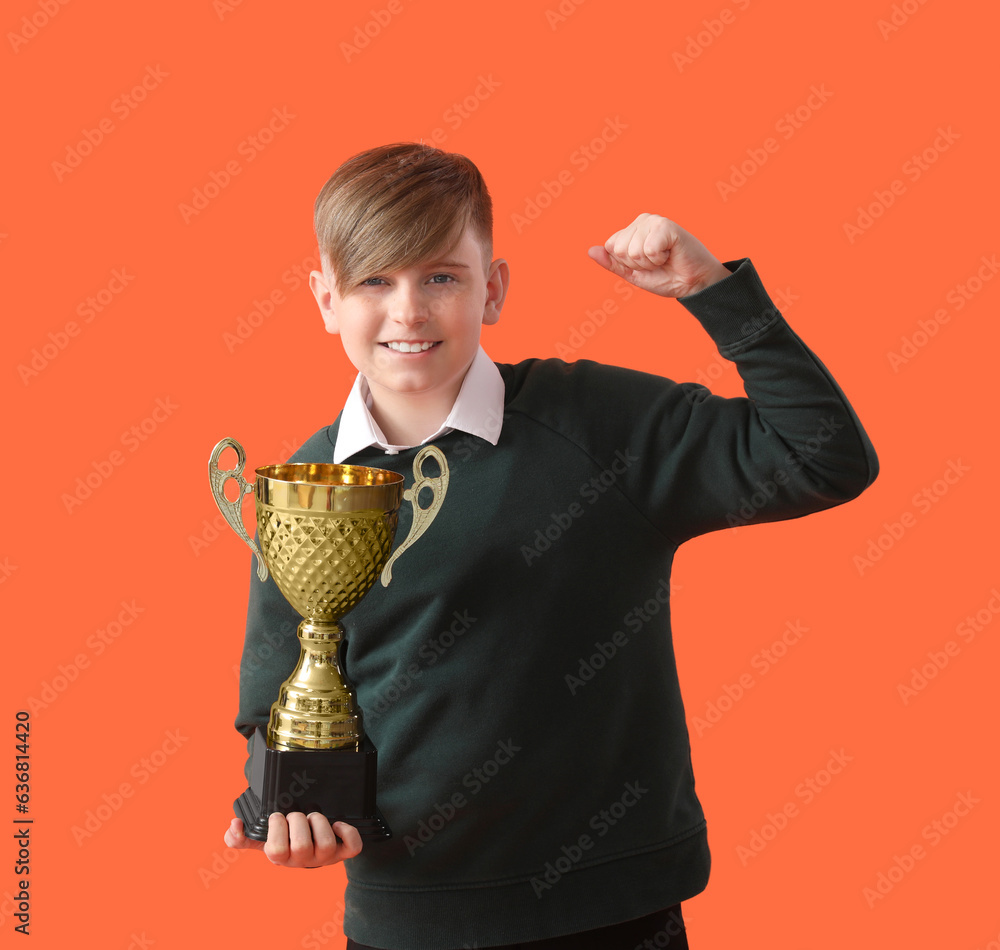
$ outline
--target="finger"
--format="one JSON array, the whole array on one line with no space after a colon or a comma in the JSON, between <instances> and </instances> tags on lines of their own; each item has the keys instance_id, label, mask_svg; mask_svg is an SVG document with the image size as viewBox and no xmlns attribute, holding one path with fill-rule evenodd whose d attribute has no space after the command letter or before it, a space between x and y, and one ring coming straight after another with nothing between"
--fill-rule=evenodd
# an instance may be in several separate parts
<instances>
[{"instance_id":1,"label":"finger","mask_svg":"<svg viewBox=\"0 0 1000 950\"><path fill-rule=\"evenodd\" d=\"M333 823L332 829L340 838L342 842L338 858L344 860L354 857L361 852L363 844L360 832L354 827L343 821Z\"/></svg>"},{"instance_id":2,"label":"finger","mask_svg":"<svg viewBox=\"0 0 1000 950\"><path fill-rule=\"evenodd\" d=\"M645 252L645 247L647 239L647 234L644 229L638 229L631 236L627 250L628 260L627 262L631 267L641 269L650 269L652 265Z\"/></svg>"},{"instance_id":3,"label":"finger","mask_svg":"<svg viewBox=\"0 0 1000 950\"><path fill-rule=\"evenodd\" d=\"M267 840L263 850L269 861L274 864L286 865L290 858L290 849L288 824L284 815L276 812L269 815Z\"/></svg>"},{"instance_id":4,"label":"finger","mask_svg":"<svg viewBox=\"0 0 1000 950\"><path fill-rule=\"evenodd\" d=\"M666 234L659 232L652 232L646 237L643 248L643 254L653 267L661 267L666 264L669 259L673 243Z\"/></svg>"},{"instance_id":5,"label":"finger","mask_svg":"<svg viewBox=\"0 0 1000 950\"><path fill-rule=\"evenodd\" d=\"M606 269L617 275L626 279L631 275L631 269L622 265L621 262L610 255L605 247L594 246L588 250L588 255L597 263Z\"/></svg>"},{"instance_id":6,"label":"finger","mask_svg":"<svg viewBox=\"0 0 1000 950\"><path fill-rule=\"evenodd\" d=\"M233 818L224 835L224 841L227 847L238 848L242 847L242 842L246 840L243 831L243 826L242 821L238 818Z\"/></svg>"},{"instance_id":7,"label":"finger","mask_svg":"<svg viewBox=\"0 0 1000 950\"><path fill-rule=\"evenodd\" d=\"M305 866L314 864L314 844L311 825L305 814L301 812L291 812L286 817L288 831L290 854L289 865L294 866Z\"/></svg>"},{"instance_id":8,"label":"finger","mask_svg":"<svg viewBox=\"0 0 1000 950\"><path fill-rule=\"evenodd\" d=\"M312 862L315 867L331 863L337 858L339 844L337 837L326 816L319 812L313 812L306 816L310 827L314 849Z\"/></svg>"},{"instance_id":9,"label":"finger","mask_svg":"<svg viewBox=\"0 0 1000 950\"><path fill-rule=\"evenodd\" d=\"M611 258L604 246L591 246L587 252L589 257L606 269L612 269Z\"/></svg>"},{"instance_id":10,"label":"finger","mask_svg":"<svg viewBox=\"0 0 1000 950\"><path fill-rule=\"evenodd\" d=\"M642 214L635 220L636 229L629 247L629 254L634 262L634 266L644 269L657 269L665 265L678 238L675 227L669 220L658 215Z\"/></svg>"},{"instance_id":11,"label":"finger","mask_svg":"<svg viewBox=\"0 0 1000 950\"><path fill-rule=\"evenodd\" d=\"M242 820L238 818L233 818L224 835L224 841L227 846L234 849L254 849L261 850L265 843L246 837L244 827Z\"/></svg>"},{"instance_id":12,"label":"finger","mask_svg":"<svg viewBox=\"0 0 1000 950\"><path fill-rule=\"evenodd\" d=\"M606 250L608 251L612 258L617 260L620 264L628 265L628 248L635 230L635 225L630 226L630 227L616 233L609 238L605 245Z\"/></svg>"}]
</instances>

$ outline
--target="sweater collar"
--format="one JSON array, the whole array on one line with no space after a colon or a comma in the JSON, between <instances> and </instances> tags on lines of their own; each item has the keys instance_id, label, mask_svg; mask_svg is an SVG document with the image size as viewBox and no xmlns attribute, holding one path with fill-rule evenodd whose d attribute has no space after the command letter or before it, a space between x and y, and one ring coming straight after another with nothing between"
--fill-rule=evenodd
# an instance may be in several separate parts
<instances>
[{"instance_id":1,"label":"sweater collar","mask_svg":"<svg viewBox=\"0 0 1000 950\"><path fill-rule=\"evenodd\" d=\"M505 387L498 369L481 345L463 381L462 386L450 413L439 430L426 438L421 444L426 444L455 430L479 437L493 445L498 443L503 421ZM388 454L395 454L415 446L390 445L370 412L371 394L366 378L359 373L342 411L333 459L337 465L357 453L373 445Z\"/></svg>"}]
</instances>

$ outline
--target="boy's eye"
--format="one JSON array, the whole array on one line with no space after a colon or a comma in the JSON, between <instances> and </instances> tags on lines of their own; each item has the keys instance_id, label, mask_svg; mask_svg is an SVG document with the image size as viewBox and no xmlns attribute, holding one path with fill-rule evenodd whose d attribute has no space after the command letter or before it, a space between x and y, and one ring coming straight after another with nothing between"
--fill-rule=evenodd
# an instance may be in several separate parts
<instances>
[{"instance_id":1,"label":"boy's eye","mask_svg":"<svg viewBox=\"0 0 1000 950\"><path fill-rule=\"evenodd\" d=\"M361 282L361 286L377 286L378 282L384 283L383 279L379 277L371 277Z\"/></svg>"},{"instance_id":2,"label":"boy's eye","mask_svg":"<svg viewBox=\"0 0 1000 950\"><path fill-rule=\"evenodd\" d=\"M431 281L437 283L444 283L449 282L454 280L453 275L441 273L443 274L436 274L432 276Z\"/></svg>"}]
</instances>

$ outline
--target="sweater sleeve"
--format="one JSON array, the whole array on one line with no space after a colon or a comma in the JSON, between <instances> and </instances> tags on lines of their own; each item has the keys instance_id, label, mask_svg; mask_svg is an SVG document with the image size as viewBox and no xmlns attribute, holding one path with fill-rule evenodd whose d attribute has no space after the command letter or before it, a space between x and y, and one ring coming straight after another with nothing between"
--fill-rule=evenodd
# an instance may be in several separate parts
<instances>
[{"instance_id":1,"label":"sweater sleeve","mask_svg":"<svg viewBox=\"0 0 1000 950\"><path fill-rule=\"evenodd\" d=\"M879 469L875 451L849 402L825 366L794 333L769 298L749 258L725 263L731 276L678 301L702 323L724 358L734 361L744 383L745 397L723 398L694 383L676 384L643 374L628 400L632 419L630 456L639 460L630 467L623 488L663 533L676 543L721 528L794 518L843 503L861 493L875 478Z\"/></svg>"}]
</instances>

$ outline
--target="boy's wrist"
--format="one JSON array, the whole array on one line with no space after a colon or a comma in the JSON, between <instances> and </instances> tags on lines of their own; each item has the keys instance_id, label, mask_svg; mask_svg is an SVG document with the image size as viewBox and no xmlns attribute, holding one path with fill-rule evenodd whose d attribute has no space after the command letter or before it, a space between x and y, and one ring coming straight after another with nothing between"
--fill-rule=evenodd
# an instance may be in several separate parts
<instances>
[{"instance_id":1,"label":"boy's wrist","mask_svg":"<svg viewBox=\"0 0 1000 950\"><path fill-rule=\"evenodd\" d=\"M743 258L732 261L721 262L718 270L713 271L712 275L708 277L704 283L690 293L677 298L681 302L689 301L715 285L733 276L733 274L744 260L750 260L747 258Z\"/></svg>"},{"instance_id":2,"label":"boy's wrist","mask_svg":"<svg viewBox=\"0 0 1000 950\"><path fill-rule=\"evenodd\" d=\"M702 324L722 352L739 344L781 319L781 314L770 298L749 258L742 258L722 264L730 274L697 292L677 299Z\"/></svg>"},{"instance_id":3,"label":"boy's wrist","mask_svg":"<svg viewBox=\"0 0 1000 950\"><path fill-rule=\"evenodd\" d=\"M730 269L725 263L717 262L703 282L699 283L692 291L684 296L687 298L693 297L720 282L730 277L735 269L739 262L730 262L734 266Z\"/></svg>"}]
</instances>

